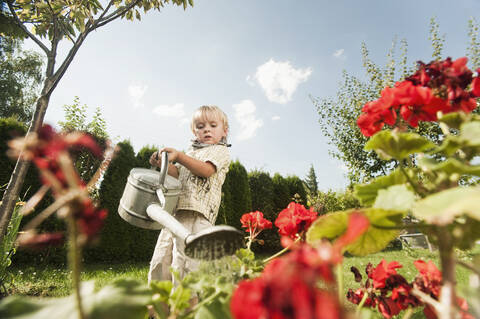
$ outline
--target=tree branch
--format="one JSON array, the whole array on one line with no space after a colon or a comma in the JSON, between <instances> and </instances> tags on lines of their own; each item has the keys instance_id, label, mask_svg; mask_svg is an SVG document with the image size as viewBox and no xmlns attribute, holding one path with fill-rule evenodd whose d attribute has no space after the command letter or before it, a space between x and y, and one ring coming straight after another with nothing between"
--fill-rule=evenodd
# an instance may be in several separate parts
<instances>
[{"instance_id":1,"label":"tree branch","mask_svg":"<svg viewBox=\"0 0 480 319\"><path fill-rule=\"evenodd\" d=\"M68 33L64 26L63 21L61 21L58 19L58 15L54 12L53 8L52 8L49 0L46 0L47 4L48 5L51 12L54 17L54 23L55 25L59 25L60 29L62 29L63 32L66 37L74 44L74 42L73 40Z\"/></svg>"},{"instance_id":2,"label":"tree branch","mask_svg":"<svg viewBox=\"0 0 480 319\"><path fill-rule=\"evenodd\" d=\"M114 0L110 0L110 1L107 6L99 17L92 23L93 28L96 28L99 21L101 21L110 9L113 4L114 4Z\"/></svg>"},{"instance_id":3,"label":"tree branch","mask_svg":"<svg viewBox=\"0 0 480 319\"><path fill-rule=\"evenodd\" d=\"M42 49L47 55L50 54L50 50L34 35L30 32L20 20L17 15L12 5L9 1L7 1L8 7L19 27Z\"/></svg>"},{"instance_id":4,"label":"tree branch","mask_svg":"<svg viewBox=\"0 0 480 319\"><path fill-rule=\"evenodd\" d=\"M111 14L107 16L102 20L97 20L93 26L92 25L92 30L93 30L106 24L116 19L124 14L140 2L142 0L135 0L135 1L125 7L121 8L120 8Z\"/></svg>"},{"instance_id":5,"label":"tree branch","mask_svg":"<svg viewBox=\"0 0 480 319\"><path fill-rule=\"evenodd\" d=\"M91 30L85 30L84 32L80 33L71 49L66 57L63 62L57 70L52 76L51 85L48 89L47 94L51 94L51 93L54 89L66 71L66 70L72 61L86 37Z\"/></svg>"}]
</instances>

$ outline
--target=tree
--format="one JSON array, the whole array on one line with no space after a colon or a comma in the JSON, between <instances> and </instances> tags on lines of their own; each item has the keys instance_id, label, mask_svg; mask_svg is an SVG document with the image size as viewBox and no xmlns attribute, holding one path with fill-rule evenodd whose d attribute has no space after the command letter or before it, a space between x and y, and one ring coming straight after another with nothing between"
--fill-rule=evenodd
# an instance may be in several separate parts
<instances>
[{"instance_id":1,"label":"tree","mask_svg":"<svg viewBox=\"0 0 480 319\"><path fill-rule=\"evenodd\" d=\"M230 164L229 169L222 190L223 195L221 207L219 211L219 215L217 219L219 223L223 223L241 229L240 219L242 215L251 211L252 209L252 201L248 175L244 166L237 160Z\"/></svg>"},{"instance_id":2,"label":"tree","mask_svg":"<svg viewBox=\"0 0 480 319\"><path fill-rule=\"evenodd\" d=\"M60 121L59 124L63 132L69 132L78 131L90 134L101 147L105 149L108 138L108 134L106 131L106 123L102 115L99 106L95 111L94 115L91 121L87 124L87 105L80 106L80 98L76 96L72 105L64 105L65 117L65 121ZM72 153L72 157L75 163L75 166L81 178L86 181L90 180L101 164L102 160L93 155L91 152L80 149Z\"/></svg>"},{"instance_id":3,"label":"tree","mask_svg":"<svg viewBox=\"0 0 480 319\"><path fill-rule=\"evenodd\" d=\"M137 161L137 165L138 167L151 168L151 163L150 165L149 160L152 154L158 150L158 148L153 146L148 145L143 147L142 147L139 151L136 156Z\"/></svg>"},{"instance_id":4,"label":"tree","mask_svg":"<svg viewBox=\"0 0 480 319\"><path fill-rule=\"evenodd\" d=\"M275 173L272 179L274 195L274 210L276 214L287 207L291 200L291 197L287 180L280 175L279 173Z\"/></svg>"},{"instance_id":5,"label":"tree","mask_svg":"<svg viewBox=\"0 0 480 319\"><path fill-rule=\"evenodd\" d=\"M274 196L274 185L269 173L255 170L248 174L248 178L252 199L252 211L258 211L262 212L265 218L273 222L275 221L278 215L279 211L275 211ZM280 249L278 231L274 228L262 231L258 238L265 241L261 250L272 251Z\"/></svg>"},{"instance_id":6,"label":"tree","mask_svg":"<svg viewBox=\"0 0 480 319\"><path fill-rule=\"evenodd\" d=\"M29 122L33 113L33 106L38 94L38 88L42 80L42 71L43 61L41 57L38 53L31 51L24 51L21 47L22 41L17 39L5 37L0 43L0 117L14 117L23 122Z\"/></svg>"},{"instance_id":7,"label":"tree","mask_svg":"<svg viewBox=\"0 0 480 319\"><path fill-rule=\"evenodd\" d=\"M306 188L303 182L299 177L294 175L291 175L286 177L286 179L289 191L289 201L295 201L300 202L300 203L305 205L307 202L307 193L305 188Z\"/></svg>"},{"instance_id":8,"label":"tree","mask_svg":"<svg viewBox=\"0 0 480 319\"><path fill-rule=\"evenodd\" d=\"M405 39L400 41L401 56L396 57L395 51L397 43L395 38L387 55L387 64L383 67L378 66L370 58L366 43L362 44L361 50L366 79L362 80L344 71L342 75L343 79L338 90L336 98L311 98L318 112L322 132L329 140L329 144L334 147L330 154L344 163L348 170L348 177L351 183L363 182L380 175L384 175L398 164L394 161L388 162L381 161L375 152L364 151L364 146L368 139L360 133L356 122L365 103L377 99L381 90L387 86L392 87L396 81L404 79L413 69L407 63L407 43ZM474 67L478 67L480 62L480 44L478 40L478 24L471 18L469 25L470 45L468 49L468 55ZM438 23L433 17L430 22L430 39L433 50L432 58L436 60L441 59L442 51L444 45L445 37L440 35ZM427 137L435 142L440 142L442 135L440 128L436 123L421 123L416 131L423 136Z\"/></svg>"},{"instance_id":9,"label":"tree","mask_svg":"<svg viewBox=\"0 0 480 319\"><path fill-rule=\"evenodd\" d=\"M312 163L309 172L305 181L305 183L308 189L311 194L316 194L318 191L318 184L314 168Z\"/></svg>"},{"instance_id":10,"label":"tree","mask_svg":"<svg viewBox=\"0 0 480 319\"><path fill-rule=\"evenodd\" d=\"M38 132L42 125L51 95L62 78L88 35L92 32L119 18L124 18L128 20L141 19L140 9L146 12L153 9L158 10L166 4L183 5L185 10L188 5L193 6L193 0L110 0L103 4L97 0L75 1L51 0L9 0L7 4L9 11L5 15L19 27L23 30L24 34L38 45L45 54L47 58L43 84L40 95L37 100L35 110L28 133ZM3 197L0 207L0 241L2 240L13 211L14 205L17 198L30 162L20 160L20 156ZM57 63L57 51L61 40L68 40L72 44L68 53L61 63Z\"/></svg>"}]
</instances>

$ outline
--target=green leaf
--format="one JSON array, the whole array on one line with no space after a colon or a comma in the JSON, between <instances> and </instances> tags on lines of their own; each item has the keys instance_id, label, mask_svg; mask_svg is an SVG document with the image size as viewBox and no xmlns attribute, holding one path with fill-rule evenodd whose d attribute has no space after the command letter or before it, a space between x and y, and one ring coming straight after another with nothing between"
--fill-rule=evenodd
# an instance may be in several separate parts
<instances>
[{"instance_id":1,"label":"green leaf","mask_svg":"<svg viewBox=\"0 0 480 319\"><path fill-rule=\"evenodd\" d=\"M449 128L458 129L459 129L461 125L465 120L465 116L463 112L462 113L458 112L453 112L444 115L439 118L439 121L445 123Z\"/></svg>"},{"instance_id":2,"label":"green leaf","mask_svg":"<svg viewBox=\"0 0 480 319\"><path fill-rule=\"evenodd\" d=\"M436 171L440 171L444 172L449 175L453 174L468 175L480 176L480 165L469 165L465 164L458 160L454 158L450 158L446 160L441 162L437 162L436 160L429 158L421 158L418 162L418 166L425 170Z\"/></svg>"},{"instance_id":3,"label":"green leaf","mask_svg":"<svg viewBox=\"0 0 480 319\"><path fill-rule=\"evenodd\" d=\"M384 229L380 227L393 227L402 225L402 219L405 215L403 212L373 208L362 210L370 221L371 224L368 230L353 243L344 248L353 255L363 256L383 250L391 241L398 237L400 230L392 229Z\"/></svg>"},{"instance_id":4,"label":"green leaf","mask_svg":"<svg viewBox=\"0 0 480 319\"><path fill-rule=\"evenodd\" d=\"M475 219L480 220L480 187L457 187L455 188L446 190L429 196L415 203L412 209L413 214L418 218L425 220L426 222L441 225L445 225L451 223L455 217L465 214Z\"/></svg>"},{"instance_id":5,"label":"green leaf","mask_svg":"<svg viewBox=\"0 0 480 319\"><path fill-rule=\"evenodd\" d=\"M354 196L359 200L361 204L365 206L369 206L373 204L377 196L379 190L388 188L388 187L393 185L402 184L406 182L406 178L403 173L399 170L394 170L390 175L378 177L368 184L358 184L354 186Z\"/></svg>"},{"instance_id":6,"label":"green leaf","mask_svg":"<svg viewBox=\"0 0 480 319\"><path fill-rule=\"evenodd\" d=\"M434 149L429 153L439 153L439 152L443 153L448 156L452 156L462 145L462 141L461 140L458 136L450 135L443 140L441 145L438 147Z\"/></svg>"},{"instance_id":7,"label":"green leaf","mask_svg":"<svg viewBox=\"0 0 480 319\"><path fill-rule=\"evenodd\" d=\"M378 195L373 206L375 208L380 208L385 210L408 211L410 210L415 201L415 195L412 191L407 188L406 184L400 184L391 186L386 189L382 189L378 191Z\"/></svg>"},{"instance_id":8,"label":"green leaf","mask_svg":"<svg viewBox=\"0 0 480 319\"><path fill-rule=\"evenodd\" d=\"M346 211L340 211L329 213L325 215L319 216L309 228L306 234L306 241L311 244L316 242L325 238L329 239L333 239L339 236L345 232L347 228L348 218L349 214L355 210L348 210Z\"/></svg>"},{"instance_id":9,"label":"green leaf","mask_svg":"<svg viewBox=\"0 0 480 319\"><path fill-rule=\"evenodd\" d=\"M84 282L82 285L82 301L86 317L90 319L114 318L123 319L144 319L146 312L146 305L151 301L151 291L144 285L132 280L119 280L95 292L93 282ZM54 318L77 319L75 296L71 295L63 298L52 298L44 299L16 296L6 297L0 304L0 317L3 319L13 318L32 319L50 319Z\"/></svg>"},{"instance_id":10,"label":"green leaf","mask_svg":"<svg viewBox=\"0 0 480 319\"><path fill-rule=\"evenodd\" d=\"M214 301L206 305L201 306L197 312L196 313L194 319L213 319L222 318L227 319L231 318L231 316L229 308L228 303L223 303L218 300L214 300Z\"/></svg>"},{"instance_id":11,"label":"green leaf","mask_svg":"<svg viewBox=\"0 0 480 319\"><path fill-rule=\"evenodd\" d=\"M375 150L379 157L385 160L395 159L400 160L407 158L411 154L423 152L434 147L435 144L423 137L415 133L396 132L388 130L384 130L375 134L365 145L365 150Z\"/></svg>"},{"instance_id":12,"label":"green leaf","mask_svg":"<svg viewBox=\"0 0 480 319\"><path fill-rule=\"evenodd\" d=\"M235 254L243 263L247 263L254 260L255 259L255 255L254 254L251 250L245 248L241 248L237 250Z\"/></svg>"},{"instance_id":13,"label":"green leaf","mask_svg":"<svg viewBox=\"0 0 480 319\"><path fill-rule=\"evenodd\" d=\"M189 299L192 297L190 289L186 288L181 285L174 290L174 291L168 301L168 304L174 309L183 310L187 309L190 305Z\"/></svg>"},{"instance_id":14,"label":"green leaf","mask_svg":"<svg viewBox=\"0 0 480 319\"><path fill-rule=\"evenodd\" d=\"M470 122L463 124L460 129L460 136L463 142L468 146L480 146L480 122Z\"/></svg>"},{"instance_id":15,"label":"green leaf","mask_svg":"<svg viewBox=\"0 0 480 319\"><path fill-rule=\"evenodd\" d=\"M151 290L152 288L153 293L159 294L160 298L161 301L166 302L168 299L170 295L173 288L173 284L172 281L152 281L150 284Z\"/></svg>"},{"instance_id":16,"label":"green leaf","mask_svg":"<svg viewBox=\"0 0 480 319\"><path fill-rule=\"evenodd\" d=\"M390 241L396 238L400 230L384 229L380 227L390 227L400 225L403 217L404 213L397 211L374 208L366 208L368 209L340 211L321 216L312 224L307 232L306 239L308 243L312 244L324 238L331 239L335 239L340 236L346 231L348 223L348 218L351 213L358 211L364 213L369 220L371 225L366 232L353 243L345 247L345 250L354 255L364 256L376 252L380 251L386 247Z\"/></svg>"}]
</instances>

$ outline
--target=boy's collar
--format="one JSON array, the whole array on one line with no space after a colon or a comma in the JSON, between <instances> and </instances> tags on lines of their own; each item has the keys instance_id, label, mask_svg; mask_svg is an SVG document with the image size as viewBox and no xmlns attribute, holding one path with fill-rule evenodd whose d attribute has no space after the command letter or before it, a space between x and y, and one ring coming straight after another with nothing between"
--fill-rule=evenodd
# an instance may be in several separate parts
<instances>
[{"instance_id":1,"label":"boy's collar","mask_svg":"<svg viewBox=\"0 0 480 319\"><path fill-rule=\"evenodd\" d=\"M192 147L196 149L198 149L214 145L222 145L227 147L231 147L231 144L229 144L224 140L222 140L215 144L211 144L201 143L197 140L195 139L196 140L192 140Z\"/></svg>"}]
</instances>

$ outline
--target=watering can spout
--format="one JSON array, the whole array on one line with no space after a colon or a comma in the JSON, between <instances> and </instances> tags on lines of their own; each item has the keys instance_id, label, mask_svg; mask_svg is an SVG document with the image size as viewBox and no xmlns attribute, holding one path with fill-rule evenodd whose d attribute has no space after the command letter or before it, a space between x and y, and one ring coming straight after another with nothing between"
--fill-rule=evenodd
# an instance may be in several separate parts
<instances>
[{"instance_id":1,"label":"watering can spout","mask_svg":"<svg viewBox=\"0 0 480 319\"><path fill-rule=\"evenodd\" d=\"M167 229L171 232L177 237L185 241L190 233L179 221L166 211L163 208L161 204L155 203L156 204L151 204L147 207L146 212L149 217Z\"/></svg>"}]
</instances>

